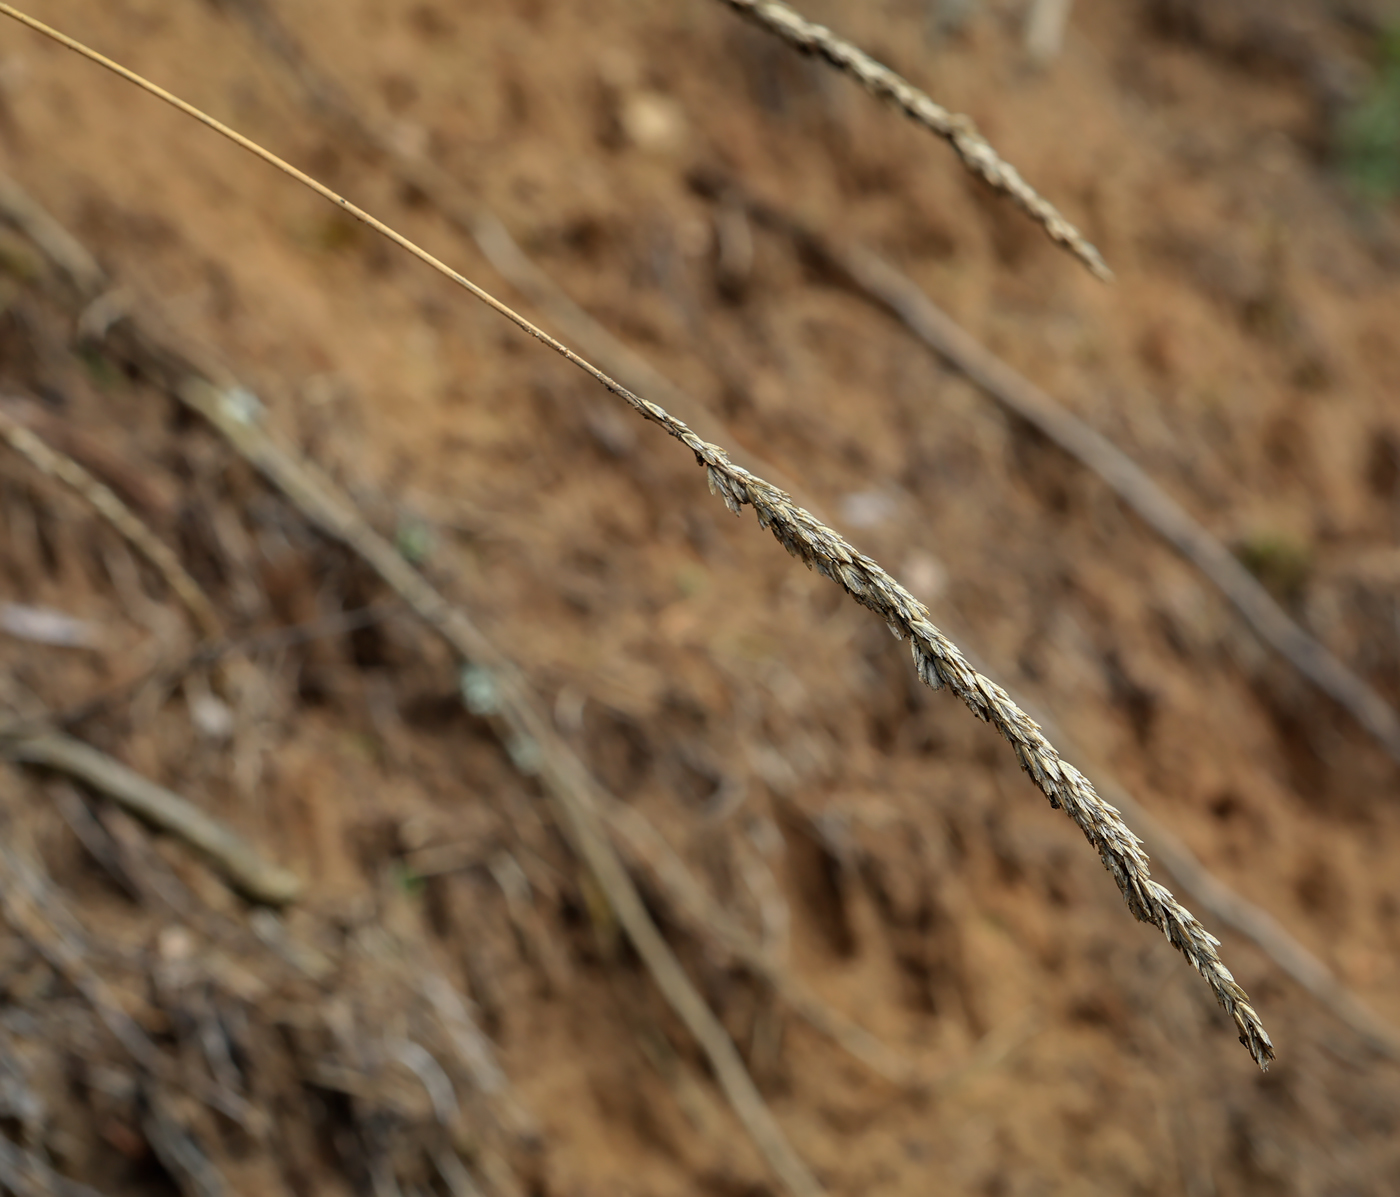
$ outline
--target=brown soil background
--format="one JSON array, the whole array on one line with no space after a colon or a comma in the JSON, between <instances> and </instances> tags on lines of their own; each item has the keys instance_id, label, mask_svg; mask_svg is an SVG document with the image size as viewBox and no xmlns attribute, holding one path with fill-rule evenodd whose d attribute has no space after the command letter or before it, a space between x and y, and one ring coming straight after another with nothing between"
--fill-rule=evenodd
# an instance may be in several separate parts
<instances>
[{"instance_id":1,"label":"brown soil background","mask_svg":"<svg viewBox=\"0 0 1400 1197\"><path fill-rule=\"evenodd\" d=\"M1339 181L1329 151L1337 107L1364 79L1375 4L1080 0L1063 54L1043 73L1026 67L1016 3L986 3L959 36L936 43L915 0L811 0L807 8L961 111L1104 251L1118 282L1099 285L1016 211L971 184L945 147L706 0L279 0L272 6L315 62L457 178L570 294L801 484L802 495L929 601L939 622L998 678L1056 715L1088 776L1115 775L1234 889L1271 911L1380 1015L1400 1023L1400 789L1394 764L1257 643L1221 599L1082 470L1004 415L867 302L813 271L782 237L754 227L752 268L737 280L718 270L729 213L690 185L697 172L719 173L818 229L877 247L982 340L1123 447L1228 544L1261 546L1294 613L1393 700L1400 702L1400 241L1394 213L1360 208ZM833 1193L1384 1194L1400 1192L1400 1078L1244 940L1224 933L1224 954L1274 1034L1279 1063L1259 1075L1199 980L1157 935L1134 922L1078 832L1038 797L1001 741L948 697L923 691L885 628L712 499L686 452L503 321L235 148L16 25L0 28L0 161L180 338L213 355L260 397L274 427L335 475L381 531L427 547L424 570L514 657L602 779L654 821L723 903L774 940L825 999L953 1083L913 1097L869 1075L654 901L654 913L741 1048L778 1119ZM449 1142L495 1191L567 1194L773 1193L774 1184L556 832L537 790L458 700L453 662L408 615L395 609L369 629L258 652L236 695L216 669L101 712L78 734L217 813L309 883L280 925L248 909L180 845L123 828L139 866L99 865L59 810L68 784L34 771L0 770L5 842L34 862L76 920L90 967L183 1077L223 1073L269 1121L254 1134L137 1069L72 983L10 921L0 938L0 1128L63 1172L109 1193L219 1192L306 1193L446 1192L429 1161ZM107 454L104 470L202 581L236 635L317 619L385 597L366 569L326 542L155 385L80 338L60 286L10 233L0 261L0 381ZM202 0L45 0L34 12L169 87L319 176L509 300L515 298L475 250L377 160L337 140L234 10ZM191 647L179 608L84 507L6 450L0 458L0 598L55 607L102 625L103 647L81 652L0 639L7 704L65 709ZM425 1088L383 1043L449 1043L414 985L431 971L469 996L532 1130L522 1130L438 1052L463 1106L441 1129ZM190 712L222 692L235 718L229 739L202 731ZM142 888L145 871L194 895L180 914ZM294 935L318 966L264 945Z\"/></svg>"}]
</instances>

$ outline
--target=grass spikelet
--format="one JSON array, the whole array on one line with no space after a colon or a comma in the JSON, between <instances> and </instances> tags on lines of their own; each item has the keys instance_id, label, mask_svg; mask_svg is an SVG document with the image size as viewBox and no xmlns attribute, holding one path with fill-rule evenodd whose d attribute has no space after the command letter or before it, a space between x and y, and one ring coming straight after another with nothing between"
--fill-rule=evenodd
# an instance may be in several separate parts
<instances>
[{"instance_id":1,"label":"grass spikelet","mask_svg":"<svg viewBox=\"0 0 1400 1197\"><path fill-rule=\"evenodd\" d=\"M1026 182L1017 169L1003 159L977 129L970 117L949 111L913 84L828 28L812 22L779 0L720 0L757 25L776 36L801 53L819 57L859 82L868 92L902 110L910 119L949 143L966 168L998 192L1007 196L1043 227L1049 236L1079 259L1095 276L1107 282L1113 276L1099 251L1055 207Z\"/></svg>"},{"instance_id":2,"label":"grass spikelet","mask_svg":"<svg viewBox=\"0 0 1400 1197\"><path fill-rule=\"evenodd\" d=\"M1103 800L1085 776L1062 758L1037 725L996 683L978 673L932 621L927 609L872 559L859 553L835 531L792 502L787 494L729 461L721 448L702 441L683 424L641 398L623 392L625 398L693 452L732 511L736 503L754 506L759 523L805 564L835 581L856 601L882 617L897 637L908 640L917 674L934 689L948 688L980 719L991 724L1008 741L1024 771L1052 805L1068 814L1098 853L1135 918L1157 927L1204 979L1235 1024L1241 1041L1262 1069L1275 1057L1272 1043L1248 997L1217 954L1218 940L1163 886L1151 878L1147 854L1116 808Z\"/></svg>"}]
</instances>

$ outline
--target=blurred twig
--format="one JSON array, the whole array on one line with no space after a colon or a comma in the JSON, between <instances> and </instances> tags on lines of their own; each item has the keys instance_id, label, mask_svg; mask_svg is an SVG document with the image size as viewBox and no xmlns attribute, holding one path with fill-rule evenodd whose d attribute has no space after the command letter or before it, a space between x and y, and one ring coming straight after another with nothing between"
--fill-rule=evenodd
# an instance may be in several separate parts
<instances>
[{"instance_id":1,"label":"blurred twig","mask_svg":"<svg viewBox=\"0 0 1400 1197\"><path fill-rule=\"evenodd\" d=\"M531 1148L537 1147L542 1138L541 1128L533 1115L520 1103L496 1057L492 1044L473 1018L467 1003L459 992L439 973L427 968L418 978L416 986L431 1006L457 1057L466 1070L477 1090L485 1097L499 1130L509 1142ZM483 1154L482 1167L498 1193L518 1193L522 1190L505 1160L494 1149Z\"/></svg>"},{"instance_id":2,"label":"blurred twig","mask_svg":"<svg viewBox=\"0 0 1400 1197\"><path fill-rule=\"evenodd\" d=\"M222 1197L226 1189L225 1180L194 1139L180 1123L158 1085L148 1083L144 1088L144 1114L141 1121L142 1130L160 1162L187 1197Z\"/></svg>"},{"instance_id":3,"label":"blurred twig","mask_svg":"<svg viewBox=\"0 0 1400 1197\"><path fill-rule=\"evenodd\" d=\"M61 406L56 409L32 397L0 397L0 401L14 420L30 429L54 450L71 458L108 486L140 516L148 520L168 521L174 514L175 502L151 471L148 463L130 460L119 444L115 445L82 422L73 419ZM0 196L23 194L14 182L0 177ZM23 230L0 197L0 216ZM80 325L79 336L92 335L84 332Z\"/></svg>"},{"instance_id":4,"label":"blurred twig","mask_svg":"<svg viewBox=\"0 0 1400 1197\"><path fill-rule=\"evenodd\" d=\"M328 478L274 443L243 406L228 401L228 395L200 377L187 377L180 396L221 430L231 443L321 530L354 550L467 662L489 674L491 694L481 713L499 717L504 740L516 761L534 759L568 838L599 884L661 992L702 1047L736 1113L776 1173L798 1197L823 1192L789 1144L760 1096L728 1034L697 992L647 912L633 882L610 844L598 818L598 784L541 712L516 668L459 608L448 603L387 540L375 533Z\"/></svg>"},{"instance_id":5,"label":"blurred twig","mask_svg":"<svg viewBox=\"0 0 1400 1197\"><path fill-rule=\"evenodd\" d=\"M1025 22L1025 47L1032 61L1038 65L1047 65L1057 57L1061 49L1072 6L1073 0L1032 0Z\"/></svg>"},{"instance_id":6,"label":"blurred twig","mask_svg":"<svg viewBox=\"0 0 1400 1197\"><path fill-rule=\"evenodd\" d=\"M189 612L203 635L213 637L222 634L222 622L210 601L176 556L113 491L70 457L55 450L16 417L5 398L0 395L0 436L42 473L61 481L81 496L137 550L158 572ZM0 203L7 197L13 199L19 188L0 179Z\"/></svg>"},{"instance_id":7,"label":"blurred twig","mask_svg":"<svg viewBox=\"0 0 1400 1197\"><path fill-rule=\"evenodd\" d=\"M70 785L56 784L49 789L52 800L70 829L89 854L103 867L122 890L134 901L142 902L148 895L148 879L129 867L120 846L105 826L99 822L77 791Z\"/></svg>"},{"instance_id":8,"label":"blurred twig","mask_svg":"<svg viewBox=\"0 0 1400 1197\"><path fill-rule=\"evenodd\" d=\"M104 981L87 965L85 945L78 941L73 919L65 912L53 913L54 897L40 878L38 871L17 846L0 842L0 908L13 930L30 942L51 966L83 995L115 1038L138 1064L152 1072L161 1069L161 1058L155 1046L130 1016L126 1014Z\"/></svg>"},{"instance_id":9,"label":"blurred twig","mask_svg":"<svg viewBox=\"0 0 1400 1197\"><path fill-rule=\"evenodd\" d=\"M71 737L50 734L0 741L0 754L16 761L57 770L82 781L105 794L132 813L198 849L232 885L254 901L283 906L297 898L303 885L294 874L265 860L251 844L177 794L155 784L110 757Z\"/></svg>"},{"instance_id":10,"label":"blurred twig","mask_svg":"<svg viewBox=\"0 0 1400 1197\"><path fill-rule=\"evenodd\" d=\"M80 295L90 299L101 293L105 286L104 272L93 256L39 204L8 177L0 174L0 211L9 219L56 265L65 273Z\"/></svg>"},{"instance_id":11,"label":"blurred twig","mask_svg":"<svg viewBox=\"0 0 1400 1197\"><path fill-rule=\"evenodd\" d=\"M385 618L399 608L397 600L387 600L304 623L275 628L264 632L204 642L181 659L145 670L137 676L61 710L22 717L0 724L0 741L36 735L52 729L70 728L99 716L149 686L170 690L191 672L231 656L253 656L259 653L270 652L368 627Z\"/></svg>"},{"instance_id":12,"label":"blurred twig","mask_svg":"<svg viewBox=\"0 0 1400 1197\"><path fill-rule=\"evenodd\" d=\"M901 109L912 120L948 142L968 170L1002 194L1007 195L1044 227L1049 236L1079 258L1095 276L1107 281L1113 276L1097 249L1047 201L1025 182L1017 170L998 155L967 116L951 113L906 80L824 26L813 24L780 0L720 0L802 53L818 56L855 78L867 91Z\"/></svg>"},{"instance_id":13,"label":"blurred twig","mask_svg":"<svg viewBox=\"0 0 1400 1197\"><path fill-rule=\"evenodd\" d=\"M700 886L656 829L634 808L609 796L601 805L602 812L634 858L642 862L656 882L667 893L678 913L703 935L725 949L755 975L763 979L795 1013L873 1071L898 1085L917 1087L928 1081L929 1074L918 1059L909 1059L820 1000L798 976L782 965L740 924Z\"/></svg>"}]
</instances>

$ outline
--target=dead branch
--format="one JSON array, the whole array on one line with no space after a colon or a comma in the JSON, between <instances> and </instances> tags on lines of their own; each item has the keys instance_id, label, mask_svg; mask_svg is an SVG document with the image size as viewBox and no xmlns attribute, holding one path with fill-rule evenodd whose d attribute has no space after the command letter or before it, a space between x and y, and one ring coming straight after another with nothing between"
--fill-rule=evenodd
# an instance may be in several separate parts
<instances>
[{"instance_id":1,"label":"dead branch","mask_svg":"<svg viewBox=\"0 0 1400 1197\"><path fill-rule=\"evenodd\" d=\"M198 849L233 886L254 901L279 906L295 900L302 891L302 881L294 874L265 860L251 844L174 792L154 784L112 758L75 739L58 733L0 741L0 753L10 759L63 772L106 794L125 809Z\"/></svg>"}]
</instances>

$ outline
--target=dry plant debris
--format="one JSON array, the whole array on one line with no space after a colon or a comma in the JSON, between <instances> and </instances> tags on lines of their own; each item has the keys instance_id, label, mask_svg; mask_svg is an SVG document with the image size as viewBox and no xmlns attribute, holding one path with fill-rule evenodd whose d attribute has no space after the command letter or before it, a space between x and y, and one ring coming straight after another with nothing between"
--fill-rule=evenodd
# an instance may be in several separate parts
<instances>
[{"instance_id":1,"label":"dry plant debris","mask_svg":"<svg viewBox=\"0 0 1400 1197\"><path fill-rule=\"evenodd\" d=\"M762 474L791 492L796 487L777 466L749 448L735 449L730 431L711 408L673 382L647 360L604 327L569 296L518 245L496 212L472 200L452 175L438 167L415 141L395 135L392 125L366 112L351 94L316 68L299 44L261 0L230 0L231 6L261 45L284 64L306 96L310 108L344 135L394 160L405 183L420 193L453 225L472 239L492 266L589 356L635 391L649 395L704 436L727 442L737 463Z\"/></svg>"},{"instance_id":2,"label":"dry plant debris","mask_svg":"<svg viewBox=\"0 0 1400 1197\"><path fill-rule=\"evenodd\" d=\"M1274 1057L1273 1045L1250 1001L1216 953L1218 942L1151 874L1140 842L1080 772L1063 760L1034 723L998 685L977 673L931 620L927 609L875 562L854 550L843 537L791 502L789 495L731 462L723 448L703 441L661 407L635 394L407 238L330 189L203 112L85 46L2 3L2 12L146 90L292 177L443 274L579 368L690 449L706 472L709 486L737 516L747 505L788 552L836 583L857 602L883 617L897 639L908 639L919 679L935 690L946 686L979 718L992 724L1011 745L1023 769L1055 808L1065 810L1096 849L1134 916L1157 927L1205 980L1235 1024L1241 1041L1262 1070ZM604 885L613 879L635 899L616 911L621 919L645 913L627 875L585 811L566 810L579 848ZM795 1155L779 1165L785 1141L772 1123L777 1139L769 1139L765 1152L795 1191L815 1191L815 1183ZM717 1042L711 1054L730 1100L750 1105L743 1088L753 1086L735 1052L736 1073L718 1065L724 1055ZM649 919L628 931L645 957L650 947L670 953ZM679 985L673 992L662 984L689 1024L709 1013L703 1002L693 1005ZM761 1126L771 1118L754 1089L747 1122ZM677 965L675 976L689 988Z\"/></svg>"},{"instance_id":3,"label":"dry plant debris","mask_svg":"<svg viewBox=\"0 0 1400 1197\"><path fill-rule=\"evenodd\" d=\"M814 1179L785 1141L722 1027L693 988L650 920L628 877L595 824L594 805L625 832L685 914L772 985L812 1025L877 1072L901 1084L923 1084L928 1078L869 1034L828 1007L773 961L703 895L698 885L641 816L605 793L539 710L517 670L468 618L430 586L393 545L377 534L327 477L273 442L257 423L257 405L246 390L226 379L216 386L199 372L202 368L137 325L142 351L174 379L178 396L222 432L232 446L284 493L311 523L353 550L476 670L478 713L501 717L500 739L525 773L540 772L559 803L562 822L586 863L601 875L600 883L668 1000L704 1047L738 1115L776 1171L794 1192L818 1193ZM252 898L275 905L288 901L297 879L259 860L240 840L183 802L73 739L38 733L34 720L24 720L0 731L11 738L10 754L17 760L62 769L95 786L149 821L204 849L216 866ZM158 671L167 680L181 676L193 663L257 647L256 638L242 643L207 644L179 665ZM318 629L284 629L262 639L284 644ZM437 1006L447 1001L451 989L438 982L430 991ZM332 620L326 630L345 630L363 619ZM485 1040L467 1054L480 1064ZM488 1075L483 1090L500 1088Z\"/></svg>"},{"instance_id":4,"label":"dry plant debris","mask_svg":"<svg viewBox=\"0 0 1400 1197\"><path fill-rule=\"evenodd\" d=\"M667 1000L703 1048L732 1107L774 1171L795 1195L817 1195L823 1190L781 1131L728 1035L694 987L648 913L633 882L602 829L597 809L600 799L596 781L538 708L519 672L459 608L448 603L389 542L374 532L331 482L275 444L258 425L254 413L232 393L191 374L180 389L181 398L210 421L318 527L358 552L428 625L442 635L467 664L478 670L476 714L500 717L504 744L522 770L539 774L555 804L562 828L606 895L607 900Z\"/></svg>"}]
</instances>

